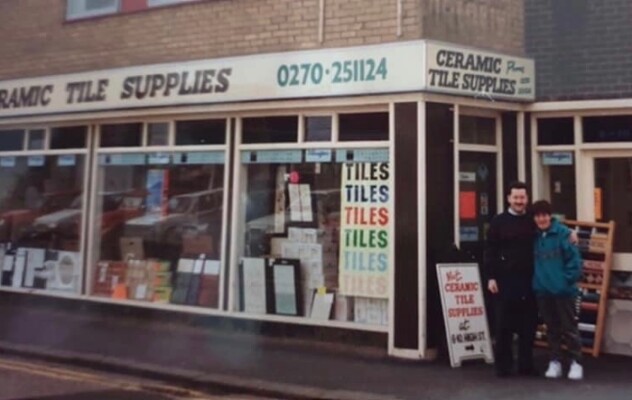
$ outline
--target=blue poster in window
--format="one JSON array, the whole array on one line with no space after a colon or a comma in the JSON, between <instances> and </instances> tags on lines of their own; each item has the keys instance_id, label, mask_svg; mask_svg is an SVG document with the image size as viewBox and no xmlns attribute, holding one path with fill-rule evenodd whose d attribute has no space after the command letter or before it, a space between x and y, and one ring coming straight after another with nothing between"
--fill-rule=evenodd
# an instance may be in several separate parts
<instances>
[{"instance_id":1,"label":"blue poster in window","mask_svg":"<svg viewBox=\"0 0 632 400\"><path fill-rule=\"evenodd\" d=\"M147 190L146 205L148 213L154 213L164 215L166 212L166 197L168 190L168 171L161 169L152 169L147 171L146 190Z\"/></svg>"},{"instance_id":2,"label":"blue poster in window","mask_svg":"<svg viewBox=\"0 0 632 400\"><path fill-rule=\"evenodd\" d=\"M62 155L58 156L58 166L74 166L76 163L76 157L73 153L73 155Z\"/></svg>"},{"instance_id":3,"label":"blue poster in window","mask_svg":"<svg viewBox=\"0 0 632 400\"><path fill-rule=\"evenodd\" d=\"M0 167L9 168L15 167L16 163L16 157L12 156L7 156L9 157L1 157L0 160Z\"/></svg>"},{"instance_id":4,"label":"blue poster in window","mask_svg":"<svg viewBox=\"0 0 632 400\"><path fill-rule=\"evenodd\" d=\"M41 167L45 165L45 156L39 155L32 155L34 156L29 156L27 160L27 165L30 167Z\"/></svg>"},{"instance_id":5,"label":"blue poster in window","mask_svg":"<svg viewBox=\"0 0 632 400\"><path fill-rule=\"evenodd\" d=\"M99 165L146 165L146 155L144 154L133 153L129 154L124 153L122 154L103 154L99 156Z\"/></svg>"},{"instance_id":6,"label":"blue poster in window","mask_svg":"<svg viewBox=\"0 0 632 400\"><path fill-rule=\"evenodd\" d=\"M153 165L167 165L171 163L171 155L167 153L153 153L148 155L148 164Z\"/></svg>"},{"instance_id":7,"label":"blue poster in window","mask_svg":"<svg viewBox=\"0 0 632 400\"><path fill-rule=\"evenodd\" d=\"M250 151L242 152L241 159L242 163L248 164L249 163L267 163L271 164L280 163L302 163L302 150L264 150L262 151Z\"/></svg>"},{"instance_id":8,"label":"blue poster in window","mask_svg":"<svg viewBox=\"0 0 632 400\"><path fill-rule=\"evenodd\" d=\"M389 160L389 149L340 149L336 151L336 162L340 163L349 162L373 162L371 163L388 162Z\"/></svg>"},{"instance_id":9,"label":"blue poster in window","mask_svg":"<svg viewBox=\"0 0 632 400\"><path fill-rule=\"evenodd\" d=\"M225 164L225 151L212 151L210 152L198 152L178 153L173 155L173 160L174 164L198 165L211 164Z\"/></svg>"},{"instance_id":10,"label":"blue poster in window","mask_svg":"<svg viewBox=\"0 0 632 400\"><path fill-rule=\"evenodd\" d=\"M305 161L309 163L330 162L332 161L332 150L328 149L309 149L305 151Z\"/></svg>"}]
</instances>

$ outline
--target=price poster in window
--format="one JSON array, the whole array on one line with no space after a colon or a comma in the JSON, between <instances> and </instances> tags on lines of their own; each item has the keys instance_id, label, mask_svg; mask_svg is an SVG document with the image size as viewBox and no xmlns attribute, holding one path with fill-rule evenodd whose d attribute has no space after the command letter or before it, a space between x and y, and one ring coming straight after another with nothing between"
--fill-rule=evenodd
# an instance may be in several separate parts
<instances>
[{"instance_id":1,"label":"price poster in window","mask_svg":"<svg viewBox=\"0 0 632 400\"><path fill-rule=\"evenodd\" d=\"M343 165L341 184L341 206L339 288L342 295L375 298L388 298L388 279L391 262L390 258L392 210L392 183L390 165L386 162L374 163L347 163Z\"/></svg>"}]
</instances>

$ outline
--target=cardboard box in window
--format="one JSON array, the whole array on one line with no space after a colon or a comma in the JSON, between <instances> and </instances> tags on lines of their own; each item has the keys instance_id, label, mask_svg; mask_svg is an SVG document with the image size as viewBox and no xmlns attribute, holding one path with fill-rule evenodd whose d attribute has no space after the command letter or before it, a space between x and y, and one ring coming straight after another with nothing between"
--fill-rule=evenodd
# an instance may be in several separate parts
<instances>
[{"instance_id":1,"label":"cardboard box in window","mask_svg":"<svg viewBox=\"0 0 632 400\"><path fill-rule=\"evenodd\" d=\"M183 236L182 252L183 256L188 257L197 257L200 255L204 255L209 258L214 256L213 241L213 237L210 235L194 235L189 236Z\"/></svg>"},{"instance_id":2,"label":"cardboard box in window","mask_svg":"<svg viewBox=\"0 0 632 400\"><path fill-rule=\"evenodd\" d=\"M139 237L122 237L119 242L120 246L120 250L121 260L125 260L124 261L132 259L137 260L141 260L145 258L143 243L143 239Z\"/></svg>"},{"instance_id":3,"label":"cardboard box in window","mask_svg":"<svg viewBox=\"0 0 632 400\"><path fill-rule=\"evenodd\" d=\"M98 296L110 297L113 295L114 289L119 283L125 283L127 272L127 263L120 261L99 261L95 270L93 288L92 294Z\"/></svg>"}]
</instances>

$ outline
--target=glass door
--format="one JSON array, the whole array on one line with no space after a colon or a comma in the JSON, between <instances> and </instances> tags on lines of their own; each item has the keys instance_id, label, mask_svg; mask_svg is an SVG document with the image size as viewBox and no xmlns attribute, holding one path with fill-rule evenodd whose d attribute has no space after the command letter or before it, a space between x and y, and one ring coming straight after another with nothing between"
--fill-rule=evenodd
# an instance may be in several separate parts
<instances>
[{"instance_id":1,"label":"glass door","mask_svg":"<svg viewBox=\"0 0 632 400\"><path fill-rule=\"evenodd\" d=\"M461 249L472 254L478 262L482 262L483 253L487 230L492 217L498 212L497 197L498 184L497 179L497 153L461 151L459 157L459 237Z\"/></svg>"}]
</instances>

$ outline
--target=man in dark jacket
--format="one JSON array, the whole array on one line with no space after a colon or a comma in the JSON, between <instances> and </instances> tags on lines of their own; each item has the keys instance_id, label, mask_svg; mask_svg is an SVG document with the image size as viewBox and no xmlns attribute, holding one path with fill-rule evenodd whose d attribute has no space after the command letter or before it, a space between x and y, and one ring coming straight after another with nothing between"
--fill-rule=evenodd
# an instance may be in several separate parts
<instances>
[{"instance_id":1,"label":"man in dark jacket","mask_svg":"<svg viewBox=\"0 0 632 400\"><path fill-rule=\"evenodd\" d=\"M513 366L513 353L512 346L514 333L518 334L518 372L523 375L537 375L533 362L533 349L537 320L537 308L532 286L534 263L533 249L535 226L533 218L527 211L529 198L526 184L517 181L510 186L507 198L509 209L493 218L487 236L485 260L489 291L493 294L495 317L495 360L496 372L499 377L506 377L511 374Z\"/></svg>"}]
</instances>

